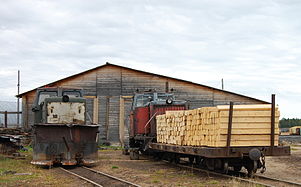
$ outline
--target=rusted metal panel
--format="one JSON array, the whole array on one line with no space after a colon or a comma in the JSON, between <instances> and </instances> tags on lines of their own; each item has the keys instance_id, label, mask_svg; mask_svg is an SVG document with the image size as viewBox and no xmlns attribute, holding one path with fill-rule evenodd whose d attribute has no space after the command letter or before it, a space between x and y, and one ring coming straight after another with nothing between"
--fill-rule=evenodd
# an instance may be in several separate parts
<instances>
[{"instance_id":1,"label":"rusted metal panel","mask_svg":"<svg viewBox=\"0 0 301 187\"><path fill-rule=\"evenodd\" d=\"M290 154L290 147L288 146L275 146L274 148L274 152L273 152L271 147L230 147L230 151L228 155L228 149L225 147L216 148L210 147L202 147L184 146L172 145L168 144L154 143L149 143L149 148L154 150L161 151L171 152L183 154L200 156L210 158L231 158L247 156L248 155L250 150L254 148L257 148L264 153L265 156L289 156Z\"/></svg>"},{"instance_id":2,"label":"rusted metal panel","mask_svg":"<svg viewBox=\"0 0 301 187\"><path fill-rule=\"evenodd\" d=\"M148 126L145 130L145 125L146 125L150 117L149 116L149 107L139 107L135 109L134 114L134 124L135 134L148 134L150 130Z\"/></svg>"},{"instance_id":3,"label":"rusted metal panel","mask_svg":"<svg viewBox=\"0 0 301 187\"><path fill-rule=\"evenodd\" d=\"M89 160L97 160L97 135L99 126L95 125L71 125L53 124L47 125L35 125L34 128L33 159L32 164L45 165L51 165L55 163L60 163L64 165L72 165L83 162Z\"/></svg>"},{"instance_id":4,"label":"rusted metal panel","mask_svg":"<svg viewBox=\"0 0 301 187\"><path fill-rule=\"evenodd\" d=\"M47 123L55 123L68 124L66 123L75 124L84 124L85 122L85 111L86 111L85 107L85 103L62 102L61 102L51 102L47 104Z\"/></svg>"}]
</instances>

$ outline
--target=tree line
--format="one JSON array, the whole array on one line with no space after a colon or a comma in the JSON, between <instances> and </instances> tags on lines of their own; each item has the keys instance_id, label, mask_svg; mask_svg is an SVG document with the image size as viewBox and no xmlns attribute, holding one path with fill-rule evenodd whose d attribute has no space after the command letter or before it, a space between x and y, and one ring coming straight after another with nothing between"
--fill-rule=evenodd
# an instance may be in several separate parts
<instances>
[{"instance_id":1,"label":"tree line","mask_svg":"<svg viewBox=\"0 0 301 187\"><path fill-rule=\"evenodd\" d=\"M289 128L295 126L301 126L301 119L297 118L282 118L279 122L280 128Z\"/></svg>"}]
</instances>

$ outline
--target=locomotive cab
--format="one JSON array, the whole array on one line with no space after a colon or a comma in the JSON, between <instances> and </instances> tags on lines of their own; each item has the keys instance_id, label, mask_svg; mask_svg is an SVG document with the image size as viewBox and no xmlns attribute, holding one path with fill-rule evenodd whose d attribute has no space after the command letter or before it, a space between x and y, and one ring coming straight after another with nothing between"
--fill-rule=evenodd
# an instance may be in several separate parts
<instances>
[{"instance_id":1,"label":"locomotive cab","mask_svg":"<svg viewBox=\"0 0 301 187\"><path fill-rule=\"evenodd\" d=\"M80 124L84 125L86 120L85 100L82 96L82 90L78 89L73 89L51 88L47 88L45 89L40 89L37 91L35 103L32 109L35 115L34 124L76 124Z\"/></svg>"},{"instance_id":2,"label":"locomotive cab","mask_svg":"<svg viewBox=\"0 0 301 187\"><path fill-rule=\"evenodd\" d=\"M130 118L130 133L129 144L131 157L137 157L139 151L142 152L148 151L148 143L156 141L156 116L158 115L165 114L165 111L180 110L184 110L187 108L186 101L180 100L176 100L173 94L169 93L145 92L147 93L138 93L134 95L134 96Z\"/></svg>"},{"instance_id":3,"label":"locomotive cab","mask_svg":"<svg viewBox=\"0 0 301 187\"><path fill-rule=\"evenodd\" d=\"M97 159L98 129L99 125L88 124L86 118L86 99L82 97L82 90L78 89L56 88L42 88L37 90L35 102L32 109L34 113L33 138L33 159L31 163L37 165L46 165L50 166L54 164L71 165L75 165L79 164L90 165L96 163Z\"/></svg>"}]
</instances>

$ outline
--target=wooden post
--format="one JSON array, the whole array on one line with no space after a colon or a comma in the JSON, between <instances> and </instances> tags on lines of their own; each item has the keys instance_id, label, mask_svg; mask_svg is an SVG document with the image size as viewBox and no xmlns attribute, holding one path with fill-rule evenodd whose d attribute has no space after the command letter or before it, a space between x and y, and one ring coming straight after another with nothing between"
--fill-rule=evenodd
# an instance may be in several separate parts
<instances>
[{"instance_id":1,"label":"wooden post","mask_svg":"<svg viewBox=\"0 0 301 187\"><path fill-rule=\"evenodd\" d=\"M20 121L19 117L20 118L19 112L20 108L19 110L19 105L20 99L18 95L17 100L17 113L18 111L17 118L17 127L19 127ZM18 90L17 93L19 96L20 88L20 70L18 70L18 82L17 86Z\"/></svg>"},{"instance_id":2,"label":"wooden post","mask_svg":"<svg viewBox=\"0 0 301 187\"><path fill-rule=\"evenodd\" d=\"M94 124L98 124L98 122L99 116L98 118L99 112L99 105L98 107L99 103L98 97L97 97L93 99L93 122Z\"/></svg>"},{"instance_id":3,"label":"wooden post","mask_svg":"<svg viewBox=\"0 0 301 187\"><path fill-rule=\"evenodd\" d=\"M229 115L228 122L228 126L227 141L227 155L231 154L230 153L231 140L232 126L233 110L233 102L230 102Z\"/></svg>"},{"instance_id":4,"label":"wooden post","mask_svg":"<svg viewBox=\"0 0 301 187\"><path fill-rule=\"evenodd\" d=\"M7 124L8 120L7 111L5 111L4 114L4 127L7 128Z\"/></svg>"},{"instance_id":5,"label":"wooden post","mask_svg":"<svg viewBox=\"0 0 301 187\"><path fill-rule=\"evenodd\" d=\"M105 123L106 127L106 139L108 142L109 138L109 119L110 105L110 98L111 97L107 96L106 101L106 119L105 117L106 121L105 120L106 124Z\"/></svg>"},{"instance_id":6,"label":"wooden post","mask_svg":"<svg viewBox=\"0 0 301 187\"><path fill-rule=\"evenodd\" d=\"M25 114L23 114L23 119L24 129L28 130L29 128L29 113L32 112L28 110L30 110L29 107L29 99L27 95L26 95L24 99L25 99L25 104L26 102L25 107ZM23 103L23 99L22 97L22 101Z\"/></svg>"},{"instance_id":7,"label":"wooden post","mask_svg":"<svg viewBox=\"0 0 301 187\"><path fill-rule=\"evenodd\" d=\"M169 83L170 82L166 81L165 86L165 92L168 93L169 91Z\"/></svg>"},{"instance_id":8,"label":"wooden post","mask_svg":"<svg viewBox=\"0 0 301 187\"><path fill-rule=\"evenodd\" d=\"M221 81L222 83L222 90L224 90L224 82L222 77Z\"/></svg>"},{"instance_id":9,"label":"wooden post","mask_svg":"<svg viewBox=\"0 0 301 187\"><path fill-rule=\"evenodd\" d=\"M275 139L275 94L272 94L272 101L271 116L271 141L272 153L273 151Z\"/></svg>"},{"instance_id":10,"label":"wooden post","mask_svg":"<svg viewBox=\"0 0 301 187\"><path fill-rule=\"evenodd\" d=\"M120 98L120 102L119 117L119 137L121 146L124 147L124 137L125 139L124 134L125 136L124 131L124 99L121 95Z\"/></svg>"}]
</instances>

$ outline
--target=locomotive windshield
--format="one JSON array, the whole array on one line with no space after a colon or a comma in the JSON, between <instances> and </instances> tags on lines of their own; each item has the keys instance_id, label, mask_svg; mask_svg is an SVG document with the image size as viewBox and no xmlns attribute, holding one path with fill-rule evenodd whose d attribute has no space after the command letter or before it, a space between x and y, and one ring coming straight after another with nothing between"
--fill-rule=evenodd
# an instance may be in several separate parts
<instances>
[{"instance_id":1,"label":"locomotive windshield","mask_svg":"<svg viewBox=\"0 0 301 187\"><path fill-rule=\"evenodd\" d=\"M150 102L153 101L153 94L140 94L142 95L137 95L136 98L136 105L134 106L138 107L145 106Z\"/></svg>"},{"instance_id":2,"label":"locomotive windshield","mask_svg":"<svg viewBox=\"0 0 301 187\"><path fill-rule=\"evenodd\" d=\"M140 94L136 94L134 100L132 108L138 107L142 107L147 106L151 103L157 103L157 104L161 103L165 103L167 99L171 99L174 100L174 98L173 94L165 93L159 93L153 92L155 93L148 93Z\"/></svg>"},{"instance_id":3,"label":"locomotive windshield","mask_svg":"<svg viewBox=\"0 0 301 187\"><path fill-rule=\"evenodd\" d=\"M157 100L160 101L165 101L169 98L172 98L174 101L174 96L171 94L161 93L157 93Z\"/></svg>"},{"instance_id":4,"label":"locomotive windshield","mask_svg":"<svg viewBox=\"0 0 301 187\"><path fill-rule=\"evenodd\" d=\"M45 99L46 98L53 97L57 97L58 95L59 94L55 91L41 91L39 94L38 104L40 105Z\"/></svg>"}]
</instances>

